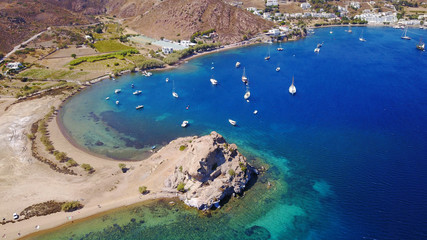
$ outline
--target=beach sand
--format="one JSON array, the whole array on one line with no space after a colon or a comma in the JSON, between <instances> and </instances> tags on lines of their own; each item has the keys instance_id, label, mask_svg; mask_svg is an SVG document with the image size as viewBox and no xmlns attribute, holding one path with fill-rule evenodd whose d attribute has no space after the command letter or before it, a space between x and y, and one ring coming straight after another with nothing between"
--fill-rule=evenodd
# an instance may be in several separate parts
<instances>
[{"instance_id":1,"label":"beach sand","mask_svg":"<svg viewBox=\"0 0 427 240\"><path fill-rule=\"evenodd\" d=\"M72 145L62 133L55 119L49 123L48 130L55 149L64 152L80 164L89 163L96 171L91 174L86 173L76 176L59 173L54 171L47 165L32 157L30 142L26 135L29 131L32 124L46 115L52 106L58 107L61 103L60 96L50 96L14 104L5 111L3 106L12 103L11 100L0 103L0 191L4 194L0 194L0 219L11 220L14 212L19 214L22 210L31 205L51 200L62 201L72 201L79 200L85 207L72 213L60 212L46 216L36 217L18 222L5 224L0 226L0 235L12 240L35 232L57 227L70 221L88 217L95 214L150 199L176 197L176 192L169 192L165 191L163 182L173 171L178 149L165 147L147 159L135 162L125 162L130 171L123 173L118 166L119 161L101 158L90 154ZM138 190L139 186L147 186L150 193L142 196ZM34 228L40 225L39 229ZM83 172L79 170L75 172Z\"/></svg>"}]
</instances>

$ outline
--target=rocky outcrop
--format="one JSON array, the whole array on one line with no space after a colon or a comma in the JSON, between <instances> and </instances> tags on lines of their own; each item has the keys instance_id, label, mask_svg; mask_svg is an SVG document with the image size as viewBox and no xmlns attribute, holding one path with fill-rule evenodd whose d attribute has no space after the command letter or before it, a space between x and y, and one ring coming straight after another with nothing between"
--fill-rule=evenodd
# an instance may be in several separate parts
<instances>
[{"instance_id":1,"label":"rocky outcrop","mask_svg":"<svg viewBox=\"0 0 427 240\"><path fill-rule=\"evenodd\" d=\"M241 194L244 190L247 184L256 170L246 162L246 158L239 153L235 144L227 144L224 138L216 132L213 132L209 135L205 136L180 143L179 149L183 152L178 160L172 175L167 178L164 183L165 187L171 190L180 191L179 198L184 201L187 205L203 210L212 208L213 206L218 207L221 200L233 194Z\"/></svg>"}]
</instances>

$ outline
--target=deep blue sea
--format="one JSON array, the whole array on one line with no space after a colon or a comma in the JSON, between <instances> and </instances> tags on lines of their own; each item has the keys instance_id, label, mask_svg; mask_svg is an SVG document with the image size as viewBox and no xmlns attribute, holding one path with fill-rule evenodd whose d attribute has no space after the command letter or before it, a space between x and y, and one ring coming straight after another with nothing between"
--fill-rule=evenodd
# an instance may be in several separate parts
<instances>
[{"instance_id":1,"label":"deep blue sea","mask_svg":"<svg viewBox=\"0 0 427 240\"><path fill-rule=\"evenodd\" d=\"M401 30L376 27L353 27L353 34L339 28L316 29L314 34L302 40L282 44L283 52L275 51L279 44L261 44L208 55L192 60L176 69L155 73L150 77L135 74L101 82L73 97L61 110L61 119L70 136L79 145L95 153L118 159L143 159L153 144L159 147L178 137L207 134L212 131L222 134L228 142L235 143L255 166L268 166L268 170L246 194L244 198L231 201L208 217L180 205L173 207L159 201L109 214L79 225L65 228L42 238L87 239L427 239L427 52L418 51L415 47L421 37L427 40L427 30L409 29L408 34L413 40L401 40ZM246 88L241 79L244 66L249 81L250 103L243 99ZM294 75L297 92L293 97L287 92ZM313 52L317 43L324 42L319 54ZM184 119L191 123L185 130L179 126ZM213 87L209 80L212 74L219 84ZM363 29L366 42L357 40ZM178 100L172 97L173 86L179 95ZM237 127L229 125L228 118L237 121ZM271 55L270 61L263 60L270 49ZM143 92L137 96L132 94L136 89ZM242 63L241 68L234 68L237 61ZM143 110L134 110L140 104L144 105ZM114 95L114 89L122 89L121 93ZM268 180L274 187L266 188Z\"/></svg>"}]
</instances>

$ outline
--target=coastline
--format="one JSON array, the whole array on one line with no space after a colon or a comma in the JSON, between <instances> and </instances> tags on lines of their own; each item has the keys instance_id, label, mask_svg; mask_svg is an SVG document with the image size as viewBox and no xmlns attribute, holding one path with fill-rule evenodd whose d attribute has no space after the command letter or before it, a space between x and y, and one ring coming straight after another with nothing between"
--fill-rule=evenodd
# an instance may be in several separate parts
<instances>
[{"instance_id":1,"label":"coastline","mask_svg":"<svg viewBox=\"0 0 427 240\"><path fill-rule=\"evenodd\" d=\"M2 225L3 229L2 234L7 237L18 238L28 238L32 236L55 230L69 224L76 220L83 221L89 218L95 217L100 214L134 204L140 204L148 200L156 200L177 197L176 192L165 192L162 186L164 178L167 174L163 165L161 171L155 171L163 161L159 162L158 155L174 157L170 150L166 150L163 146L158 152L150 157L134 161L126 161L127 166L131 169L130 173L122 174L117 165L120 161L103 156L99 156L84 149L73 143L61 127L58 119L59 115L56 115L54 120L48 124L48 130L50 134L50 139L57 150L65 152L70 157L76 160L79 164L87 163L94 167L96 171L93 175L81 176L77 178L54 173L50 176L39 180L38 184L50 187L52 182L62 180L59 185L66 184L68 191L51 194L47 196L40 196L44 193L34 192L37 196L32 196L30 201L34 204L53 199L58 200L58 196L66 196L70 198L64 200L80 200L85 206L81 209L72 213L62 212L32 218L13 223ZM210 54L257 44L263 44L263 42L254 42L243 44L241 42L210 51L196 54L181 60L176 65L154 70L161 71L176 68L187 61ZM87 87L82 87L68 97L60 101L59 96L54 97L58 109L71 98ZM35 99L15 104L13 108L21 109L21 104L29 105L34 102L44 100L46 96L39 99ZM142 195L138 193L137 186L146 185L150 190L150 194ZM89 81L87 85L92 85L107 78L100 77ZM40 165L46 172L51 173L44 164L36 161L32 164ZM10 211L19 213L18 209L11 207ZM164 165L173 165L173 160L168 159L169 163ZM25 184L31 187L32 183L30 181ZM107 187L97 187L101 183ZM29 204L21 205L21 210ZM104 199L114 199L108 202ZM45 115L41 115L36 121ZM5 215L11 216L11 212ZM37 230L35 226L41 226ZM109 192L108 188L114 190ZM70 215L72 220L69 220Z\"/></svg>"},{"instance_id":2,"label":"coastline","mask_svg":"<svg viewBox=\"0 0 427 240\"><path fill-rule=\"evenodd\" d=\"M43 216L38 216L12 223L3 224L2 235L12 239L25 237L24 239L63 227L77 220L83 221L103 213L135 204L140 204L149 200L156 200L167 198L173 198L177 196L177 192L165 192L162 186L166 175L164 166L158 167L164 161L159 162L158 155L169 155L168 164L162 165L171 165L175 156L163 146L157 153L139 160L126 160L127 167L131 169L130 173L122 174L117 166L120 160L109 158L105 156L100 156L80 147L69 138L60 125L59 114L56 114L48 126L50 138L56 150L64 152L80 164L87 163L94 167L96 171L93 175L75 177L63 175L52 171L45 164L33 159L31 165L38 165L47 177L37 179L39 185L52 192L45 197L43 192L34 191L31 197L24 197L29 201L25 205L15 206L4 205L7 213L0 211L1 216L11 216L13 212L18 212L30 205L50 200L80 200L85 206L76 212L60 212ZM59 110L68 100L90 86L108 78L103 76L90 80L66 98L61 100L62 95L51 97L55 101L47 100L47 96L14 103L12 109L23 109L22 105L28 106L38 102L49 102ZM250 42L243 44L241 42L210 51L195 54L187 58L181 60L175 65L153 70L158 72L176 68L187 61L210 54L263 43L264 42ZM42 118L50 110L43 104L39 104L43 109L33 121L35 122ZM137 186L146 185L151 193L142 196L137 190ZM52 187L52 182L58 182L58 185L67 185L67 190L58 191L60 186ZM32 188L32 180L20 182L27 188ZM25 126L27 133L32 123L32 121ZM101 183L109 187L98 188ZM27 150L25 154L32 155ZM154 172L159 167L161 171ZM18 183L16 188L22 188ZM114 199L108 202L104 199ZM108 192L108 188L115 189ZM4 109L1 113L7 113ZM37 230L35 226L41 226ZM70 215L72 220L69 220Z\"/></svg>"}]
</instances>

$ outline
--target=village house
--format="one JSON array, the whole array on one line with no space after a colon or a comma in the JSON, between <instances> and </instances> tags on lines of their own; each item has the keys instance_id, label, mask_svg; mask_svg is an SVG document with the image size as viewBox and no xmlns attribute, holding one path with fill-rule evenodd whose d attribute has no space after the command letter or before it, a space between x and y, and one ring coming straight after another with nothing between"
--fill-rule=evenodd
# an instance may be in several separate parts
<instances>
[{"instance_id":1,"label":"village house","mask_svg":"<svg viewBox=\"0 0 427 240\"><path fill-rule=\"evenodd\" d=\"M18 70L22 68L24 66L19 62L10 62L12 63L7 63L6 67L13 70Z\"/></svg>"}]
</instances>

